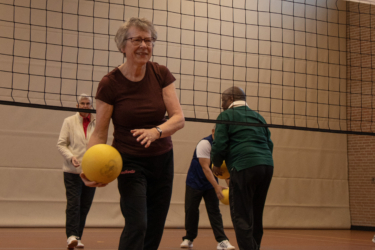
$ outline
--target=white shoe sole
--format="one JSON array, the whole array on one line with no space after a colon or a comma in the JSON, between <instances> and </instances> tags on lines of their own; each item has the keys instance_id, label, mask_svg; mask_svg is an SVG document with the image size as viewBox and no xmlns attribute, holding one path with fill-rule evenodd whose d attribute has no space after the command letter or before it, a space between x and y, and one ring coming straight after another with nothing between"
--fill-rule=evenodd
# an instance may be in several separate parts
<instances>
[{"instance_id":1,"label":"white shoe sole","mask_svg":"<svg viewBox=\"0 0 375 250\"><path fill-rule=\"evenodd\" d=\"M78 240L74 240L66 247L69 249L74 249L78 244Z\"/></svg>"},{"instance_id":2,"label":"white shoe sole","mask_svg":"<svg viewBox=\"0 0 375 250\"><path fill-rule=\"evenodd\" d=\"M194 246L179 246L182 248L192 248Z\"/></svg>"},{"instance_id":3,"label":"white shoe sole","mask_svg":"<svg viewBox=\"0 0 375 250\"><path fill-rule=\"evenodd\" d=\"M221 247L217 247L217 250L233 250L236 248L234 247L229 247L225 248Z\"/></svg>"}]
</instances>

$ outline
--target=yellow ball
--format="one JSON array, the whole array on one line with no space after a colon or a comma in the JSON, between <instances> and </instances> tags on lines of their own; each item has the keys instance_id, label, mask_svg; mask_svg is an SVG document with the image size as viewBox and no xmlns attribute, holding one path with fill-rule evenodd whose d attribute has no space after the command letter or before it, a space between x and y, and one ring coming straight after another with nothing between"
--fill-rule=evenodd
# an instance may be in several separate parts
<instances>
[{"instance_id":1,"label":"yellow ball","mask_svg":"<svg viewBox=\"0 0 375 250\"><path fill-rule=\"evenodd\" d=\"M218 176L214 174L217 178L222 179L226 179L230 178L230 174L227 168L225 161L224 160L220 168L222 172L222 173L223 174ZM212 165L212 169L214 167L213 163Z\"/></svg>"},{"instance_id":2,"label":"yellow ball","mask_svg":"<svg viewBox=\"0 0 375 250\"><path fill-rule=\"evenodd\" d=\"M220 200L223 204L228 205L229 205L229 188L227 189L222 190L222 194L224 195L224 198Z\"/></svg>"},{"instance_id":3,"label":"yellow ball","mask_svg":"<svg viewBox=\"0 0 375 250\"><path fill-rule=\"evenodd\" d=\"M105 144L97 144L88 149L84 155L81 164L83 172L89 180L94 181L100 183L109 183L116 179L119 175L122 169L122 158L119 152L113 147L109 145Z\"/></svg>"}]
</instances>

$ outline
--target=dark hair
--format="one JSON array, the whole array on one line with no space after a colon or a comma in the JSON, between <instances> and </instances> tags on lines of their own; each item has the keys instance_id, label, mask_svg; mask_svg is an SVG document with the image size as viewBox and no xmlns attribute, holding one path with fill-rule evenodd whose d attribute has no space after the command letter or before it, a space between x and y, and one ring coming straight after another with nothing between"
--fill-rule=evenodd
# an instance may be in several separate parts
<instances>
[{"instance_id":1,"label":"dark hair","mask_svg":"<svg viewBox=\"0 0 375 250\"><path fill-rule=\"evenodd\" d=\"M240 88L236 86L234 86L227 89L223 92L223 96L232 97L234 102L235 101L241 100L246 101L246 95L244 91Z\"/></svg>"}]
</instances>

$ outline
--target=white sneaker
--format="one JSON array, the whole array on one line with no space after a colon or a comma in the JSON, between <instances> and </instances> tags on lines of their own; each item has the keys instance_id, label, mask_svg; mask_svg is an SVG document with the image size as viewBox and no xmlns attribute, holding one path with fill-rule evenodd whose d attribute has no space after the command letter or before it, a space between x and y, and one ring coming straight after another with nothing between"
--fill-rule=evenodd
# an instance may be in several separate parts
<instances>
[{"instance_id":1,"label":"white sneaker","mask_svg":"<svg viewBox=\"0 0 375 250\"><path fill-rule=\"evenodd\" d=\"M373 243L375 243L375 234L372 240Z\"/></svg>"},{"instance_id":2,"label":"white sneaker","mask_svg":"<svg viewBox=\"0 0 375 250\"><path fill-rule=\"evenodd\" d=\"M228 240L224 240L224 241L219 242L217 246L217 249L220 250L232 250L236 248L232 245L230 243Z\"/></svg>"},{"instance_id":3,"label":"white sneaker","mask_svg":"<svg viewBox=\"0 0 375 250\"><path fill-rule=\"evenodd\" d=\"M78 244L77 236L72 236L74 235L70 236L67 240L67 248L70 249L74 249L74 246L75 248Z\"/></svg>"},{"instance_id":4,"label":"white sneaker","mask_svg":"<svg viewBox=\"0 0 375 250\"><path fill-rule=\"evenodd\" d=\"M186 239L181 243L180 247L183 248L192 248L193 246L193 242L187 239Z\"/></svg>"},{"instance_id":5,"label":"white sneaker","mask_svg":"<svg viewBox=\"0 0 375 250\"><path fill-rule=\"evenodd\" d=\"M84 248L84 244L80 241L82 240L78 240L78 244L77 244L76 248Z\"/></svg>"}]
</instances>

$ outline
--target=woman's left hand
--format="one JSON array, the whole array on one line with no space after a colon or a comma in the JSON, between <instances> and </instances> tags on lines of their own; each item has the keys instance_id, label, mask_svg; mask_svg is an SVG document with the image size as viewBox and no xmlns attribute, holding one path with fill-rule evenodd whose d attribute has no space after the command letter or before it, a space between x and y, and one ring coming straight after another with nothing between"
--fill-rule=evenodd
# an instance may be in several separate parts
<instances>
[{"instance_id":1,"label":"woman's left hand","mask_svg":"<svg viewBox=\"0 0 375 250\"><path fill-rule=\"evenodd\" d=\"M151 129L135 129L131 130L131 134L132 133L134 137L137 137L137 141L141 143L143 145L145 145L145 148L148 148L151 144L153 142L157 139L159 139L160 134L155 127Z\"/></svg>"}]
</instances>

